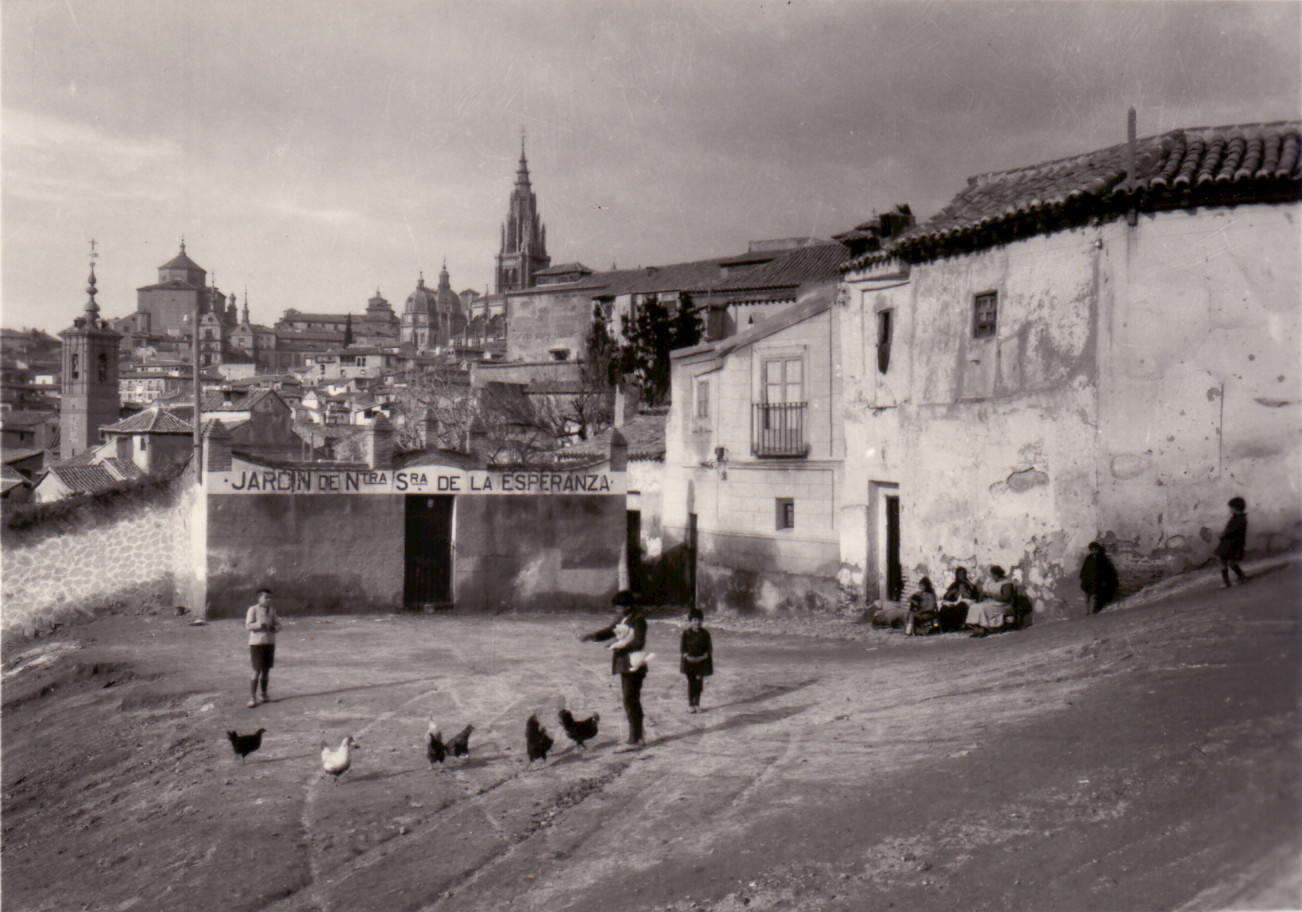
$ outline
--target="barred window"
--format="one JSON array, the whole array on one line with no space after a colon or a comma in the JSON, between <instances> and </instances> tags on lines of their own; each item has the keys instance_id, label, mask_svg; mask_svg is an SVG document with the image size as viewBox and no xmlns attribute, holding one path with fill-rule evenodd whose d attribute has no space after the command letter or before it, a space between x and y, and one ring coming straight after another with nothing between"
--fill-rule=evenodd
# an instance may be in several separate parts
<instances>
[{"instance_id":1,"label":"barred window","mask_svg":"<svg viewBox=\"0 0 1302 912\"><path fill-rule=\"evenodd\" d=\"M973 336L977 338L996 335L997 325L997 295L994 291L975 295L974 309Z\"/></svg>"}]
</instances>

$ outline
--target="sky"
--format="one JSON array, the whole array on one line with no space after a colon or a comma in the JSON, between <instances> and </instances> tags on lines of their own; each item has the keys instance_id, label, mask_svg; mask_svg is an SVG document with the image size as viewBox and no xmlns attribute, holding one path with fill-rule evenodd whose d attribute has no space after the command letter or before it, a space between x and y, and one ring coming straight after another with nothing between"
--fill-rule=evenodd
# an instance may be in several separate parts
<instances>
[{"instance_id":1,"label":"sky","mask_svg":"<svg viewBox=\"0 0 1302 912\"><path fill-rule=\"evenodd\" d=\"M286 310L359 313L378 288L399 313L421 271L432 285L445 259L455 290L490 286L524 131L531 174L553 264L578 261L596 270L678 262L744 252L750 240L837 234L903 201L925 220L960 190L969 175L1056 159L1125 141L1127 108L1136 107L1141 137L1176 128L1302 118L1302 5L1295 3L1037 2L1033 3L702 0L639 0L635 3L518 0L3 0L0 17L0 324L58 332L84 307L91 237L97 243L98 302L109 318L134 312L137 287L153 283L184 237L188 252L225 291L247 296L253 321L271 324Z\"/></svg>"}]
</instances>

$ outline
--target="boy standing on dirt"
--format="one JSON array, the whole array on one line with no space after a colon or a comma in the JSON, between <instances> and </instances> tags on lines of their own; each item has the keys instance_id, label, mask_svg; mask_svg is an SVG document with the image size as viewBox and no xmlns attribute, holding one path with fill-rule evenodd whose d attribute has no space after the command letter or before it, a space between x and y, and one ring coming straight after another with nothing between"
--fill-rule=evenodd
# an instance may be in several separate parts
<instances>
[{"instance_id":1,"label":"boy standing on dirt","mask_svg":"<svg viewBox=\"0 0 1302 912\"><path fill-rule=\"evenodd\" d=\"M1221 571L1224 587L1231 587L1230 571L1233 571L1239 583L1246 582L1247 578L1238 563L1243 559L1246 543L1247 526L1246 503L1244 499L1236 496L1227 502L1232 514L1226 525L1214 553L1221 561Z\"/></svg>"},{"instance_id":2,"label":"boy standing on dirt","mask_svg":"<svg viewBox=\"0 0 1302 912\"><path fill-rule=\"evenodd\" d=\"M245 626L249 633L249 644L253 675L250 687L250 699L247 706L251 708L256 707L260 688L262 702L269 702L268 691L269 673L274 664L275 636L280 626L274 609L271 603L271 591L263 587L257 594L257 602L247 610Z\"/></svg>"},{"instance_id":3,"label":"boy standing on dirt","mask_svg":"<svg viewBox=\"0 0 1302 912\"><path fill-rule=\"evenodd\" d=\"M694 606L688 613L689 626L682 634L680 648L681 655L680 670L687 678L689 712L695 713L700 711L700 703L705 677L712 674L712 644L709 632L703 628L703 612Z\"/></svg>"}]
</instances>

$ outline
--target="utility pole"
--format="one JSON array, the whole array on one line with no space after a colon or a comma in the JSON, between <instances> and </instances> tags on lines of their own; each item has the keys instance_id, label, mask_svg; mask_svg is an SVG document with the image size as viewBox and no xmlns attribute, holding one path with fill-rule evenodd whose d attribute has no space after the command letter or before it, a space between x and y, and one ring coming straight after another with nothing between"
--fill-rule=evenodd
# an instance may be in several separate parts
<instances>
[{"instance_id":1,"label":"utility pole","mask_svg":"<svg viewBox=\"0 0 1302 912\"><path fill-rule=\"evenodd\" d=\"M202 484L202 440L201 417L201 390L199 324L201 314L203 293L196 294L192 323L192 370L193 392L192 447L192 462L194 469L196 484Z\"/></svg>"}]
</instances>

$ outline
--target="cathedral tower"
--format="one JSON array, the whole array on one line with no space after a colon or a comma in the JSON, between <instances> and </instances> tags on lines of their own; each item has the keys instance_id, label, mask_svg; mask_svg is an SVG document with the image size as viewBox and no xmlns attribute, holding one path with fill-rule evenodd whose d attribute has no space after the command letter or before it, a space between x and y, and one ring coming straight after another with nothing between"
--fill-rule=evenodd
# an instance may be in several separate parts
<instances>
[{"instance_id":1,"label":"cathedral tower","mask_svg":"<svg viewBox=\"0 0 1302 912\"><path fill-rule=\"evenodd\" d=\"M60 459L67 459L100 443L100 427L119 421L118 354L120 335L108 327L107 322L101 319L95 297L97 293L94 261L97 256L92 240L91 267L87 289L88 297L82 315L76 318L73 326L59 333L63 340L62 395L60 410Z\"/></svg>"},{"instance_id":2,"label":"cathedral tower","mask_svg":"<svg viewBox=\"0 0 1302 912\"><path fill-rule=\"evenodd\" d=\"M510 199L508 217L501 230L501 247L497 259L495 292L499 293L533 287L535 273L550 266L550 258L547 253L545 227L538 215L536 197L531 188L523 136L515 186Z\"/></svg>"}]
</instances>

